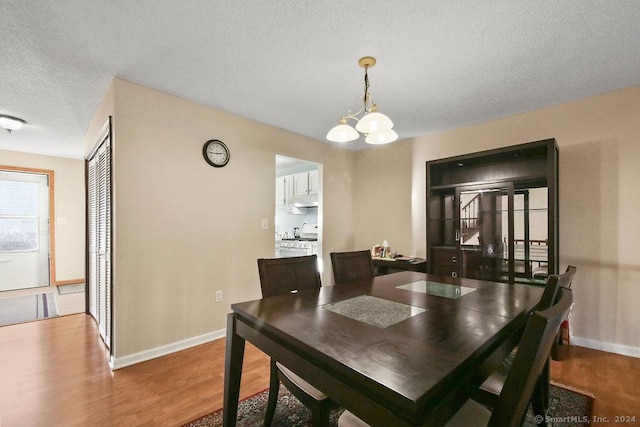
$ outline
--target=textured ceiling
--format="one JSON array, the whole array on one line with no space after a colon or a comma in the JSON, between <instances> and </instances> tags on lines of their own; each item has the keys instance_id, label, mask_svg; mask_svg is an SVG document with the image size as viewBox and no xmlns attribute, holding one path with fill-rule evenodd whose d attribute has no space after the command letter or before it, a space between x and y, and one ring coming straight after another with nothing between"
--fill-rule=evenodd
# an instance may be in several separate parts
<instances>
[{"instance_id":1,"label":"textured ceiling","mask_svg":"<svg viewBox=\"0 0 640 427\"><path fill-rule=\"evenodd\" d=\"M401 139L445 130L640 84L640 0L531 1L411 0L396 2L377 0L362 1L240 0L233 1L117 0L0 0L0 114L16 115L28 121L28 126L12 134L0 133L0 148L73 158L83 158L82 139L113 75L118 77L323 141L327 132L348 109L357 109L363 86L363 74L356 61L364 55L376 56L378 63L370 72L371 92L381 111L390 116ZM351 149L365 148L362 140L344 144Z\"/></svg>"}]
</instances>

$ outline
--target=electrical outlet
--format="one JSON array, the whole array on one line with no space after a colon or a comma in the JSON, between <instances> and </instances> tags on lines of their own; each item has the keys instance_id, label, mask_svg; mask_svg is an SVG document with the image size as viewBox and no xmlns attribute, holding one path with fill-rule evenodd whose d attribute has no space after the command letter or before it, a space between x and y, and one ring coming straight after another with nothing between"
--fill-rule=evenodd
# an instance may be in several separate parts
<instances>
[{"instance_id":1,"label":"electrical outlet","mask_svg":"<svg viewBox=\"0 0 640 427\"><path fill-rule=\"evenodd\" d=\"M221 290L217 290L215 294L215 302L222 302L223 298L223 291Z\"/></svg>"}]
</instances>

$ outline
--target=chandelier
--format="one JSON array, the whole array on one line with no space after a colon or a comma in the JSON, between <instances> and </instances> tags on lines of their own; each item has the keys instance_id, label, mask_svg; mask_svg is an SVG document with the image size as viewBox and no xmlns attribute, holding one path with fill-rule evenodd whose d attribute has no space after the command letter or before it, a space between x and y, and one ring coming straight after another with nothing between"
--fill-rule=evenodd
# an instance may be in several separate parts
<instances>
[{"instance_id":1,"label":"chandelier","mask_svg":"<svg viewBox=\"0 0 640 427\"><path fill-rule=\"evenodd\" d=\"M355 113L350 110L339 120L339 124L331 129L328 133L326 137L329 141L336 142L347 142L355 140L359 138L361 133L365 135L365 142L371 144L385 144L395 141L398 137L397 133L392 129L393 123L387 116L379 112L377 106L373 101L369 93L369 88L368 69L372 67L377 63L375 57L365 56L358 61L359 66L364 68L364 95L362 98L363 103L359 110ZM356 124L355 129L347 123L348 119L355 120ZM360 114L364 115L359 119Z\"/></svg>"}]
</instances>

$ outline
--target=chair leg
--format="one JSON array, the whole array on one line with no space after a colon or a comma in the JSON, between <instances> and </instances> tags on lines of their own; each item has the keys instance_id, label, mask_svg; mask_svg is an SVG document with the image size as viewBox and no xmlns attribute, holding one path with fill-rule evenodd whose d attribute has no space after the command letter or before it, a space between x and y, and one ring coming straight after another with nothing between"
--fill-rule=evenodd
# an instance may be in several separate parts
<instances>
[{"instance_id":1,"label":"chair leg","mask_svg":"<svg viewBox=\"0 0 640 427\"><path fill-rule=\"evenodd\" d=\"M270 370L270 384L269 389L268 402L264 422L265 427L269 427L272 423L278 398L279 388L279 379L278 379L276 363L274 359L271 359Z\"/></svg>"}]
</instances>

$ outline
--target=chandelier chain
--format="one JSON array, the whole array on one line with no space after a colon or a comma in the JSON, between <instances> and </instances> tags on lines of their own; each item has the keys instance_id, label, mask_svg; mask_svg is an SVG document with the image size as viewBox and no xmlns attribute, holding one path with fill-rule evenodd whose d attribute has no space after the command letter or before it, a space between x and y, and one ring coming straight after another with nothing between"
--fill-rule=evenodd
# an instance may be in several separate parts
<instances>
[{"instance_id":1,"label":"chandelier chain","mask_svg":"<svg viewBox=\"0 0 640 427\"><path fill-rule=\"evenodd\" d=\"M369 90L369 85L368 72L368 67L365 67L364 81L365 85L364 100L364 112L367 113L370 111L369 106L369 97L370 99Z\"/></svg>"}]
</instances>

